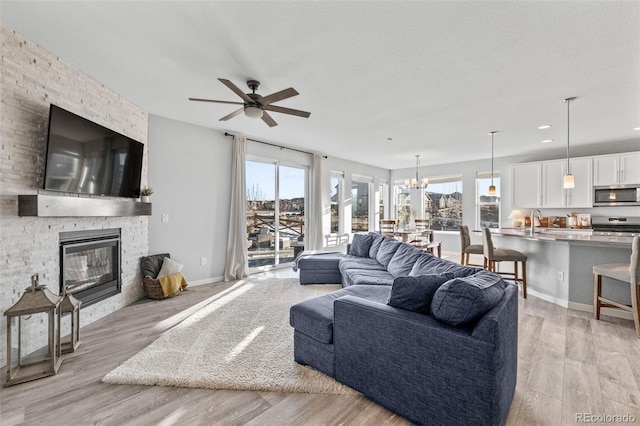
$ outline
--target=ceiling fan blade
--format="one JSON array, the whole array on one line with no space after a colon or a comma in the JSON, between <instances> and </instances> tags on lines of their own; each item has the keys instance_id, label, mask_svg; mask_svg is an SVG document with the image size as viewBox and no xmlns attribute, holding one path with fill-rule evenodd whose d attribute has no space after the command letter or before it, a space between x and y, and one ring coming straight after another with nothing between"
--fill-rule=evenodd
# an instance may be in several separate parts
<instances>
[{"instance_id":1,"label":"ceiling fan blade","mask_svg":"<svg viewBox=\"0 0 640 426\"><path fill-rule=\"evenodd\" d=\"M289 88L263 97L259 99L259 103L264 106L275 102L295 96L299 94L294 88Z\"/></svg>"},{"instance_id":2,"label":"ceiling fan blade","mask_svg":"<svg viewBox=\"0 0 640 426\"><path fill-rule=\"evenodd\" d=\"M262 119L265 123L271 127L277 126L277 124L269 114L265 111L263 111Z\"/></svg>"},{"instance_id":3,"label":"ceiling fan blade","mask_svg":"<svg viewBox=\"0 0 640 426\"><path fill-rule=\"evenodd\" d=\"M302 117L307 118L309 117L311 113L309 112L294 109L277 106L271 105L266 105L268 106L264 106L264 110L266 110L276 112L293 115Z\"/></svg>"},{"instance_id":4,"label":"ceiling fan blade","mask_svg":"<svg viewBox=\"0 0 640 426\"><path fill-rule=\"evenodd\" d=\"M226 121L240 114L244 111L244 107L243 107L219 119L219 121Z\"/></svg>"},{"instance_id":5,"label":"ceiling fan blade","mask_svg":"<svg viewBox=\"0 0 640 426\"><path fill-rule=\"evenodd\" d=\"M189 98L190 101L209 102L214 103L233 104L240 105L244 105L244 103L240 102L227 101L217 100L206 99L196 98Z\"/></svg>"},{"instance_id":6,"label":"ceiling fan blade","mask_svg":"<svg viewBox=\"0 0 640 426\"><path fill-rule=\"evenodd\" d=\"M226 79L219 78L217 79L221 82L240 97L247 103L248 103L252 104L256 102L252 99L233 83L230 81Z\"/></svg>"}]
</instances>

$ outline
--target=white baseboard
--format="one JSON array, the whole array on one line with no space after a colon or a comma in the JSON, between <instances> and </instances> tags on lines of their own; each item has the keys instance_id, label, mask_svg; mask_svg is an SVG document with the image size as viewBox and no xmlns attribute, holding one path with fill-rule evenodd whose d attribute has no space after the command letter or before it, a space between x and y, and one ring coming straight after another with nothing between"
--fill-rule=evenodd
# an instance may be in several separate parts
<instances>
[{"instance_id":1,"label":"white baseboard","mask_svg":"<svg viewBox=\"0 0 640 426\"><path fill-rule=\"evenodd\" d=\"M220 282L224 280L224 276L220 276L218 277L214 277L208 278L192 281L188 281L188 285L191 286L195 286Z\"/></svg>"},{"instance_id":2,"label":"white baseboard","mask_svg":"<svg viewBox=\"0 0 640 426\"><path fill-rule=\"evenodd\" d=\"M624 319L633 320L632 312L626 312L622 310L613 308L601 308L601 315L605 315L618 318ZM583 304L581 303L569 302L569 308L581 311L589 312L593 313L593 305Z\"/></svg>"},{"instance_id":3,"label":"white baseboard","mask_svg":"<svg viewBox=\"0 0 640 426\"><path fill-rule=\"evenodd\" d=\"M527 289L527 294L530 295L534 296L538 298L555 304L561 306L565 308L568 308L571 302L558 298L542 293L530 288Z\"/></svg>"}]
</instances>

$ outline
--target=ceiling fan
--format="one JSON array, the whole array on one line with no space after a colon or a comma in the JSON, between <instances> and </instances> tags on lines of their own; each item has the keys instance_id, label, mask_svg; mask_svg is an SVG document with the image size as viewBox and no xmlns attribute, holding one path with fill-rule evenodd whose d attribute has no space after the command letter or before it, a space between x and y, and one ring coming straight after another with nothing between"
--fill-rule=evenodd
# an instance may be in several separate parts
<instances>
[{"instance_id":1,"label":"ceiling fan","mask_svg":"<svg viewBox=\"0 0 640 426\"><path fill-rule=\"evenodd\" d=\"M232 82L225 79L217 79L241 98L244 102L239 102L193 98L188 99L194 101L218 103L242 105L244 106L222 118L218 121L226 121L238 115L244 111L245 115L252 118L261 118L270 128L278 125L267 111L282 113L308 118L310 114L309 112L288 108L272 105L272 103L292 97L299 94L295 89L291 88L285 89L266 96L262 96L256 93L260 83L255 80L248 80L247 83L252 92L246 94Z\"/></svg>"}]
</instances>

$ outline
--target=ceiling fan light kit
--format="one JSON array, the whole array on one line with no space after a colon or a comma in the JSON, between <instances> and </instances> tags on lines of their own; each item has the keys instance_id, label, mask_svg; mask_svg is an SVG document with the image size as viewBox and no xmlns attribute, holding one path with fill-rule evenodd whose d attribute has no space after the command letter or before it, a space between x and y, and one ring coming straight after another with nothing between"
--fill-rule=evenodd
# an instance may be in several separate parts
<instances>
[{"instance_id":1,"label":"ceiling fan light kit","mask_svg":"<svg viewBox=\"0 0 640 426\"><path fill-rule=\"evenodd\" d=\"M245 116L252 118L261 119L270 127L278 125L266 111L276 112L307 118L311 115L309 112L283 107L272 105L272 103L286 99L300 94L295 89L291 88L285 89L263 97L255 92L259 88L260 82L256 80L248 80L247 83L252 92L246 94L232 82L225 79L219 78L220 81L242 99L243 102L237 102L196 98L188 98L192 101L231 104L242 105L239 109L219 119L219 121L226 121L238 115L244 111Z\"/></svg>"},{"instance_id":2,"label":"ceiling fan light kit","mask_svg":"<svg viewBox=\"0 0 640 426\"><path fill-rule=\"evenodd\" d=\"M244 112L245 116L252 118L262 118L263 114L263 110L257 107L252 105L249 105L244 107Z\"/></svg>"}]
</instances>

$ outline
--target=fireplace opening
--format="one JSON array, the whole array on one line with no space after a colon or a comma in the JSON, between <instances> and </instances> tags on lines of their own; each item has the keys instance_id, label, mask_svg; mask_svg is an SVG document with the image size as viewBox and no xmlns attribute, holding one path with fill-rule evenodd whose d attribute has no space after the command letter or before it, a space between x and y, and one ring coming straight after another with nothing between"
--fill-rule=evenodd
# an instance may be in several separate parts
<instances>
[{"instance_id":1,"label":"fireplace opening","mask_svg":"<svg viewBox=\"0 0 640 426\"><path fill-rule=\"evenodd\" d=\"M65 287L67 292L82 301L84 307L112 296L121 292L120 261L120 229L96 230L64 232L60 233L60 295Z\"/></svg>"}]
</instances>

